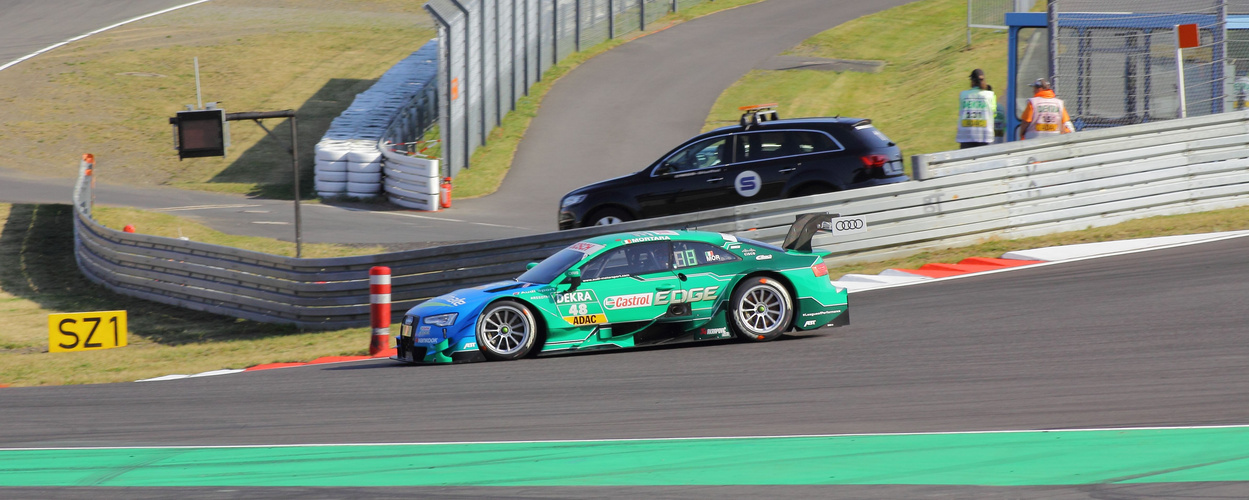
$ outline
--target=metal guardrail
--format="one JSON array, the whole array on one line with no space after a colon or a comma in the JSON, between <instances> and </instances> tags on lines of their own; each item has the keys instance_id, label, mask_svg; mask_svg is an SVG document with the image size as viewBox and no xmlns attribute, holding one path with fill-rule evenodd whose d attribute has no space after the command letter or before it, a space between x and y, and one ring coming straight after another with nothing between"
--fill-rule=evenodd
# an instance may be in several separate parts
<instances>
[{"instance_id":1,"label":"metal guardrail","mask_svg":"<svg viewBox=\"0 0 1249 500\"><path fill-rule=\"evenodd\" d=\"M868 232L835 237L820 235L812 242L815 249L829 253L832 263L869 260L970 243L993 237L1021 237L1110 224L1137 218L1249 205L1249 111L1064 135L1050 138L914 157L917 181L804 197L570 231L367 256L319 259L297 259L169 238L124 233L101 226L91 218L91 177L80 173L75 193L75 245L79 267L89 278L120 293L164 303L258 321L292 323L309 329L368 325L368 269L381 264L392 268L392 298L396 317L421 300L467 286L512 278L524 270L526 263L539 260L576 241L599 234L661 228L718 231L769 242L780 242L796 214L820 211L867 217L870 225Z\"/></svg>"}]
</instances>

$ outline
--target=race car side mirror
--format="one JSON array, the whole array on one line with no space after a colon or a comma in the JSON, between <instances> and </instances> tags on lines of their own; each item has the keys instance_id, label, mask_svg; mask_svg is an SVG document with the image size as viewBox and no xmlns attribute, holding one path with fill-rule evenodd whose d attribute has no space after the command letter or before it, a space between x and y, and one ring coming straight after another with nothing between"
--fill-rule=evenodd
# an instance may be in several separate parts
<instances>
[{"instance_id":1,"label":"race car side mirror","mask_svg":"<svg viewBox=\"0 0 1249 500\"><path fill-rule=\"evenodd\" d=\"M571 285L568 292L575 290L579 287L582 282L581 275L580 271L576 269L571 269L565 272L565 276L566 276Z\"/></svg>"},{"instance_id":2,"label":"race car side mirror","mask_svg":"<svg viewBox=\"0 0 1249 500\"><path fill-rule=\"evenodd\" d=\"M537 266L539 264L536 262L528 262L526 266L526 270L529 270Z\"/></svg>"}]
</instances>

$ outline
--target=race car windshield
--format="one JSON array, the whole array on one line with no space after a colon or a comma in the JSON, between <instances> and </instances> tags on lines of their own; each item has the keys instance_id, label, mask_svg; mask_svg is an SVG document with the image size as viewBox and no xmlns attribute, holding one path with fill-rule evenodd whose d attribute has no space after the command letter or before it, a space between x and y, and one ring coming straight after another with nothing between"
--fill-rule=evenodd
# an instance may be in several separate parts
<instances>
[{"instance_id":1,"label":"race car windshield","mask_svg":"<svg viewBox=\"0 0 1249 500\"><path fill-rule=\"evenodd\" d=\"M583 252L571 249L564 249L541 262L518 277L517 281L542 284L549 284L575 264L587 255Z\"/></svg>"}]
</instances>

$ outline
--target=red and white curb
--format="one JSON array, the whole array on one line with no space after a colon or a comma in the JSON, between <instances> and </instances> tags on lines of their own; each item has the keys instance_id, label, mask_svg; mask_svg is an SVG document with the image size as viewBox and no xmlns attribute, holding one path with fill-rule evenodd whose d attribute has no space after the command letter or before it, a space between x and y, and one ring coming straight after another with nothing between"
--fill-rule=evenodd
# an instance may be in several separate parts
<instances>
[{"instance_id":1,"label":"red and white curb","mask_svg":"<svg viewBox=\"0 0 1249 500\"><path fill-rule=\"evenodd\" d=\"M387 359L390 354L375 356L331 356L318 358L307 362L286 362L262 364L243 369L223 369L191 374L174 374L139 380L135 382L147 382L173 380L231 374L245 372L302 366L353 362L376 359Z\"/></svg>"},{"instance_id":2,"label":"red and white curb","mask_svg":"<svg viewBox=\"0 0 1249 500\"><path fill-rule=\"evenodd\" d=\"M1232 231L1225 232L1170 236L1047 247L1030 250L1007 252L1000 258L977 258L965 259L956 264L927 264L917 269L888 269L876 275L848 274L834 281L834 285L847 289L848 293L884 288L890 288L996 272L1067 262L1182 246L1213 241L1249 236L1249 231Z\"/></svg>"}]
</instances>

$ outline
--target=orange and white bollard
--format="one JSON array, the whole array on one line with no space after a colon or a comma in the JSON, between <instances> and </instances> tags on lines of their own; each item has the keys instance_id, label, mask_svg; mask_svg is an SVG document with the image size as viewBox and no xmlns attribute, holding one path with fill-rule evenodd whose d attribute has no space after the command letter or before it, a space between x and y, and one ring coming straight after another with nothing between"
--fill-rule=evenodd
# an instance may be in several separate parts
<instances>
[{"instance_id":1,"label":"orange and white bollard","mask_svg":"<svg viewBox=\"0 0 1249 500\"><path fill-rule=\"evenodd\" d=\"M370 301L372 333L369 349L370 356L377 357L395 355L395 349L389 347L389 339L391 315L391 268L383 266L375 266L370 269Z\"/></svg>"}]
</instances>

